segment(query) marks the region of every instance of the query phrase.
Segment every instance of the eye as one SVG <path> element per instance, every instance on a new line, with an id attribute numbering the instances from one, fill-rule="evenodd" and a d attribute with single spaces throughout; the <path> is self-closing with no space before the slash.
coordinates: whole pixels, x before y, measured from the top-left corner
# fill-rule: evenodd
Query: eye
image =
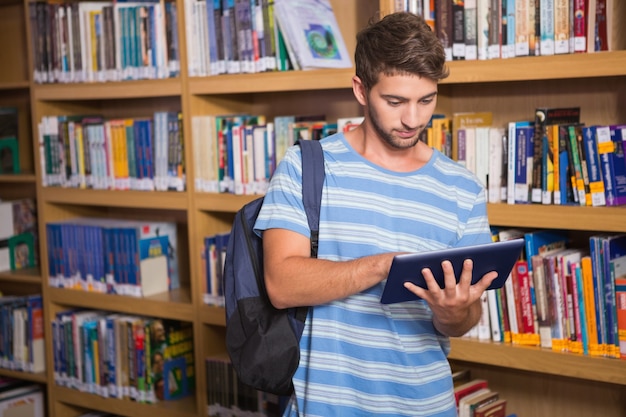
<path id="1" fill-rule="evenodd" d="M 426 98 L 421 100 L 420 102 L 423 104 L 427 105 L 433 102 L 434 101 L 434 97 L 429 97 L 431 98 Z"/>
<path id="2" fill-rule="evenodd" d="M 399 106 L 401 103 L 400 101 L 394 100 L 388 100 L 387 102 L 390 106 L 395 107 Z"/>

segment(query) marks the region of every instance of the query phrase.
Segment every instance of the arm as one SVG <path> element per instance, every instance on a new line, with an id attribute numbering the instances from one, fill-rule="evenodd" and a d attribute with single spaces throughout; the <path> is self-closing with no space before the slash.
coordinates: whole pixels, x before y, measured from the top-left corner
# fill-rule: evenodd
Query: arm
<path id="1" fill-rule="evenodd" d="M 284 229 L 267 229 L 263 233 L 264 269 L 267 291 L 272 304 L 277 308 L 288 308 L 297 306 L 316 305 L 343 298 L 371 287 L 387 277 L 394 253 L 380 254 L 342 262 L 310 258 L 310 242 L 308 238 L 298 233 Z"/>

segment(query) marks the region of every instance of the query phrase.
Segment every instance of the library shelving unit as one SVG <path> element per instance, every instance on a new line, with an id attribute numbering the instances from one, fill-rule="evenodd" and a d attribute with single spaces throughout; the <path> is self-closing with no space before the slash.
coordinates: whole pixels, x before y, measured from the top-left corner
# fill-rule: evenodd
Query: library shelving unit
<path id="1" fill-rule="evenodd" d="M 18 139 L 19 157 L 21 172 L 17 174 L 0 174 L 0 200 L 7 200 L 36 197 L 36 179 L 33 152 L 31 117 L 30 84 L 28 71 L 26 27 L 24 23 L 25 11 L 24 4 L 20 1 L 1 0 L 0 5 L 0 39 L 3 43 L 0 52 L 0 107 L 15 107 L 18 111 Z M 25 295 L 40 293 L 42 289 L 42 277 L 39 268 L 30 268 L 25 270 L 0 272 L 0 293 L 5 294 Z M 47 384 L 47 373 L 29 373 L 0 368 L 0 377 L 12 377 L 42 384 Z M 11 42 L 4 42 L 9 38 Z"/>
<path id="2" fill-rule="evenodd" d="M 285 114 L 324 114 L 328 120 L 360 114 L 360 109 L 351 92 L 352 69 L 230 75 L 194 78 L 187 75 L 183 0 L 175 0 L 178 10 L 178 33 L 182 75 L 168 80 L 73 84 L 36 84 L 33 80 L 32 44 L 28 15 L 29 0 L 0 0 L 0 104 L 20 107 L 20 130 L 23 176 L 0 176 L 0 197 L 36 196 L 40 236 L 40 269 L 18 273 L 0 273 L 0 288 L 6 293 L 18 293 L 34 289 L 43 293 L 47 371 L 39 376 L 0 370 L 0 374 L 38 381 L 46 386 L 48 416 L 55 417 L 74 417 L 88 410 L 101 410 L 125 416 L 199 417 L 207 415 L 204 358 L 225 353 L 224 309 L 203 305 L 201 290 L 201 250 L 204 236 L 229 230 L 235 211 L 254 197 L 196 192 L 194 188 L 194 171 L 190 135 L 193 115 L 236 113 L 264 114 L 269 118 Z M 108 399 L 58 386 L 54 384 L 51 321 L 57 311 L 82 307 L 188 321 L 194 326 L 196 394 L 183 400 L 147 405 L 124 400 Z M 101 191 L 42 187 L 36 126 L 43 116 L 95 113 L 108 117 L 138 117 L 152 114 L 156 110 L 183 111 L 187 189 L 183 192 Z M 626 50 L 600 53 L 449 63 L 451 76 L 440 84 L 438 112 L 450 114 L 459 111 L 493 110 L 495 124 L 527 119 L 536 106 L 580 106 L 586 124 L 626 122 Z M 48 285 L 45 222 L 81 216 L 135 219 L 173 220 L 177 223 L 181 288 L 174 292 L 142 299 L 53 288 Z M 623 417 L 626 409 L 626 361 L 579 356 L 538 349 L 454 339 L 450 359 L 453 364 L 471 369 L 474 376 L 488 378 L 490 385 L 509 400 L 509 410 L 521 416 L 567 415 Z M 591 232 L 626 232 L 626 209 L 493 204 L 488 207 L 492 225 L 532 228 L 563 228 L 582 235 Z M 394 2 L 390 0 L 331 0 L 349 51 L 354 51 L 356 33 L 376 12 L 389 13 Z"/>

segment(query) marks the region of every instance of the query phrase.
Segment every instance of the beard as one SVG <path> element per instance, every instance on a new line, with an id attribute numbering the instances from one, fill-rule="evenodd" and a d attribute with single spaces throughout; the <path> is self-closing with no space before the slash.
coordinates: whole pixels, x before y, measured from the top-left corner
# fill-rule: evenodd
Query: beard
<path id="1" fill-rule="evenodd" d="M 407 149 L 414 147 L 419 141 L 421 130 L 417 132 L 414 138 L 408 139 L 399 138 L 393 135 L 393 131 L 388 132 L 384 130 L 376 114 L 373 110 L 371 106 L 367 106 L 367 110 L 369 117 L 372 126 L 375 131 L 384 142 L 391 147 L 398 150 Z"/>

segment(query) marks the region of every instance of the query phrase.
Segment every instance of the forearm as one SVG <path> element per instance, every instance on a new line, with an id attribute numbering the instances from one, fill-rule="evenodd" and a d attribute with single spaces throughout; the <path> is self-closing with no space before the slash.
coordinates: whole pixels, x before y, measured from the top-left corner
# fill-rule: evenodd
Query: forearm
<path id="1" fill-rule="evenodd" d="M 286 308 L 307 305 L 317 305 L 344 298 L 370 288 L 387 277 L 393 255 L 392 253 L 365 257 L 350 261 L 341 262 L 296 256 L 285 258 L 277 265 L 265 265 L 265 277 L 268 294 L 273 305 L 278 308 Z"/>

